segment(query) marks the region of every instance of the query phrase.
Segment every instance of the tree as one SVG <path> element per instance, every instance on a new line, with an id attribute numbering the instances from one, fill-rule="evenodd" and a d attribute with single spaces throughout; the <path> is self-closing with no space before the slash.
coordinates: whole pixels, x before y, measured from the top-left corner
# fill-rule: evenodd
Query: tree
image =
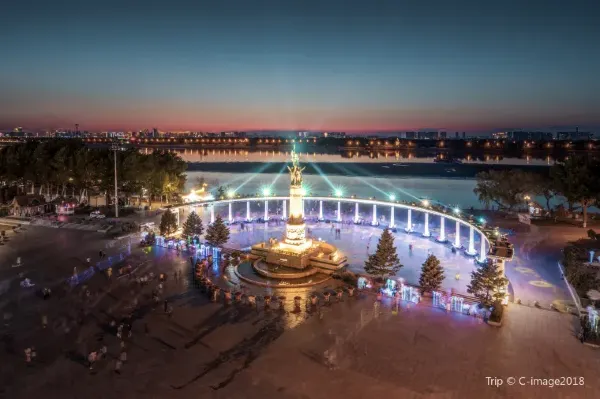
<path id="1" fill-rule="evenodd" d="M 217 190 L 216 197 L 218 199 L 224 199 L 226 194 L 225 189 L 223 186 L 219 186 Z"/>
<path id="2" fill-rule="evenodd" d="M 183 232 L 182 234 L 185 239 L 190 239 L 191 237 L 203 235 L 202 234 L 204 230 L 202 220 L 196 213 L 192 211 L 183 225 Z"/>
<path id="3" fill-rule="evenodd" d="M 222 217 L 218 214 L 214 222 L 209 226 L 206 231 L 205 239 L 211 246 L 215 246 L 219 247 L 228 242 L 230 235 L 230 231 L 223 221 Z"/>
<path id="4" fill-rule="evenodd" d="M 600 194 L 600 163 L 591 161 L 586 158 L 580 157 L 569 157 L 566 161 L 553 166 L 550 172 L 558 192 L 567 199 L 570 206 L 574 203 L 580 203 L 583 213 L 583 228 L 587 228 L 587 210 L 589 206 L 593 205 Z"/>
<path id="5" fill-rule="evenodd" d="M 168 235 L 176 231 L 177 227 L 177 222 L 176 215 L 168 208 L 164 214 L 162 215 L 159 227 L 161 235 Z"/>
<path id="6" fill-rule="evenodd" d="M 534 188 L 533 192 L 544 197 L 546 201 L 546 206 L 548 211 L 551 211 L 550 200 L 556 196 L 556 191 L 555 184 L 553 180 L 550 176 L 543 174 L 545 175 L 537 175 L 538 179 L 534 181 Z"/>
<path id="7" fill-rule="evenodd" d="M 441 266 L 439 259 L 433 255 L 429 255 L 425 262 L 423 263 L 419 283 L 421 287 L 422 292 L 427 292 L 436 291 L 440 290 L 443 281 L 445 277 L 443 268 Z"/>
<path id="8" fill-rule="evenodd" d="M 536 179 L 536 175 L 522 171 L 517 169 L 509 170 L 482 172 L 477 175 L 477 185 L 473 191 L 477 195 L 479 200 L 487 207 L 492 203 L 496 203 L 499 207 L 512 211 L 514 207 L 522 203 L 524 197 L 534 189 L 533 183 Z"/>
<path id="9" fill-rule="evenodd" d="M 375 253 L 369 256 L 365 263 L 365 271 L 372 275 L 384 278 L 385 277 L 394 276 L 402 266 L 398 258 L 396 249 L 394 246 L 394 238 L 390 230 L 386 228 L 383 232 L 379 240 L 376 251 Z"/>
<path id="10" fill-rule="evenodd" d="M 467 287 L 467 291 L 475 296 L 483 306 L 489 307 L 496 301 L 500 301 L 504 298 L 505 294 L 503 291 L 508 282 L 499 268 L 490 258 L 482 267 L 481 267 L 471 273 L 471 282 Z"/>

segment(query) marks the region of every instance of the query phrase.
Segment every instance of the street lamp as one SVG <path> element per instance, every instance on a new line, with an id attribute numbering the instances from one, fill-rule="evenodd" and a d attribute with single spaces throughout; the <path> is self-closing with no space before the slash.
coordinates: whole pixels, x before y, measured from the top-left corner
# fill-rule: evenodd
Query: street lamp
<path id="1" fill-rule="evenodd" d="M 233 190 L 229 190 L 227 193 L 227 197 L 231 199 L 232 198 L 235 196 L 235 191 Z"/>
<path id="2" fill-rule="evenodd" d="M 117 152 L 119 149 L 118 143 L 114 140 L 111 146 L 111 149 L 114 153 L 114 185 L 115 207 L 115 217 L 117 218 L 119 217 L 118 210 L 118 193 L 117 172 Z"/>
<path id="3" fill-rule="evenodd" d="M 456 208 L 453 209 L 455 210 L 453 210 L 455 214 L 460 214 L 460 210 L 457 206 Z"/>
<path id="4" fill-rule="evenodd" d="M 343 195 L 343 193 L 341 189 L 336 189 L 335 192 L 335 196 L 338 197 L 342 197 Z"/>
<path id="5" fill-rule="evenodd" d="M 394 194 L 390 194 L 389 197 L 390 201 L 394 201 L 396 200 L 396 196 Z"/>
<path id="6" fill-rule="evenodd" d="M 270 196 L 270 189 L 268 187 L 264 187 L 266 188 L 263 188 L 263 196 L 267 197 Z"/>
<path id="7" fill-rule="evenodd" d="M 423 199 L 422 204 L 424 207 L 428 207 L 430 204 L 428 200 L 424 200 Z"/>

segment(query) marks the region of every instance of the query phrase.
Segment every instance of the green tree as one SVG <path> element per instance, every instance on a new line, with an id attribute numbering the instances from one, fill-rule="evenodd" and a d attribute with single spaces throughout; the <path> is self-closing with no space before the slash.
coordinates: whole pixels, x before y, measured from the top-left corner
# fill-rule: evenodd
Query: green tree
<path id="1" fill-rule="evenodd" d="M 394 245 L 394 238 L 390 230 L 386 228 L 383 232 L 379 240 L 375 254 L 370 255 L 366 261 L 364 267 L 366 272 L 372 275 L 383 278 L 396 275 L 396 274 L 402 266 L 398 258 L 396 249 Z"/>
<path id="2" fill-rule="evenodd" d="M 225 189 L 223 186 L 219 186 L 216 193 L 216 199 L 224 199 L 226 194 Z"/>
<path id="3" fill-rule="evenodd" d="M 211 246 L 221 246 L 228 242 L 230 237 L 230 230 L 225 224 L 221 216 L 217 215 L 215 222 L 208 226 L 206 230 L 205 239 Z"/>
<path id="4" fill-rule="evenodd" d="M 433 255 L 429 255 L 425 262 L 423 263 L 419 283 L 421 287 L 422 292 L 427 292 L 436 291 L 440 290 L 443 281 L 445 277 L 443 268 L 441 266 L 439 259 Z"/>
<path id="5" fill-rule="evenodd" d="M 169 208 L 162 215 L 159 227 L 161 235 L 168 235 L 176 231 L 177 227 L 177 221 L 176 216 Z"/>
<path id="6" fill-rule="evenodd" d="M 473 191 L 477 195 L 479 200 L 487 207 L 492 203 L 496 204 L 501 208 L 511 211 L 518 205 L 523 203 L 523 198 L 535 188 L 534 183 L 537 177 L 533 174 L 524 172 L 517 169 L 499 171 L 491 170 L 488 172 L 482 172 L 477 175 L 477 185 Z"/>
<path id="7" fill-rule="evenodd" d="M 471 273 L 471 281 L 467 288 L 467 292 L 471 293 L 479 300 L 481 304 L 487 307 L 491 306 L 496 301 L 501 301 L 504 297 L 503 289 L 507 285 L 508 281 L 503 275 L 502 271 L 499 268 L 490 258 L 486 263 L 478 269 Z"/>
<path id="8" fill-rule="evenodd" d="M 549 176 L 545 174 L 542 175 L 540 174 L 534 182 L 534 188 L 533 192 L 544 197 L 546 201 L 546 206 L 548 211 L 552 210 L 551 209 L 550 202 L 556 195 L 556 189 L 554 180 Z"/>
<path id="9" fill-rule="evenodd" d="M 204 231 L 202 220 L 195 212 L 191 212 L 183 225 L 183 232 L 182 234 L 185 239 L 189 239 L 195 236 L 201 236 Z"/>
<path id="10" fill-rule="evenodd" d="M 587 210 L 589 206 L 592 206 L 600 195 L 600 164 L 582 157 L 569 157 L 566 161 L 552 166 L 551 173 L 557 191 L 566 198 L 570 206 L 574 203 L 580 203 L 583 213 L 583 228 L 587 228 Z"/>

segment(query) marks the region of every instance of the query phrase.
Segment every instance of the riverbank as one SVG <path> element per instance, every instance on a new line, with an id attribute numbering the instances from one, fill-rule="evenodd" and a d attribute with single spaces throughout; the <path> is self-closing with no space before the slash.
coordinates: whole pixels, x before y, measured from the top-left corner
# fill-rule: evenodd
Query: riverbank
<path id="1" fill-rule="evenodd" d="M 513 165 L 483 164 L 425 163 L 404 163 L 400 162 L 378 163 L 344 163 L 325 162 L 321 163 L 310 163 L 302 164 L 304 175 L 351 176 L 406 176 L 460 178 L 474 178 L 478 173 L 493 170 L 499 171 L 504 170 L 521 169 L 531 172 L 543 174 L 549 173 L 549 167 L 536 165 L 517 166 Z M 235 173 L 246 172 L 268 174 L 280 174 L 285 168 L 286 162 L 271 162 L 267 163 L 255 162 L 189 162 L 187 172 L 212 172 Z"/>

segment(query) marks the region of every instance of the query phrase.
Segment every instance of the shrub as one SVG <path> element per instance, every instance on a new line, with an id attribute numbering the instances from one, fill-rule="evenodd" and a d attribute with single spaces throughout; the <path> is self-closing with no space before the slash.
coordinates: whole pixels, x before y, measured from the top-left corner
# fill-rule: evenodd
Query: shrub
<path id="1" fill-rule="evenodd" d="M 346 271 L 344 272 L 343 272 L 339 275 L 341 279 L 341 280 L 350 285 L 356 287 L 358 283 L 358 276 L 355 274 L 351 272 Z"/>
<path id="2" fill-rule="evenodd" d="M 587 232 L 587 234 L 590 239 L 594 239 L 598 240 L 599 238 L 598 234 L 592 229 L 589 229 Z"/>
<path id="3" fill-rule="evenodd" d="M 490 321 L 497 322 L 501 322 L 503 315 L 504 307 L 500 301 L 496 301 L 493 305 L 492 310 L 490 317 Z"/>

